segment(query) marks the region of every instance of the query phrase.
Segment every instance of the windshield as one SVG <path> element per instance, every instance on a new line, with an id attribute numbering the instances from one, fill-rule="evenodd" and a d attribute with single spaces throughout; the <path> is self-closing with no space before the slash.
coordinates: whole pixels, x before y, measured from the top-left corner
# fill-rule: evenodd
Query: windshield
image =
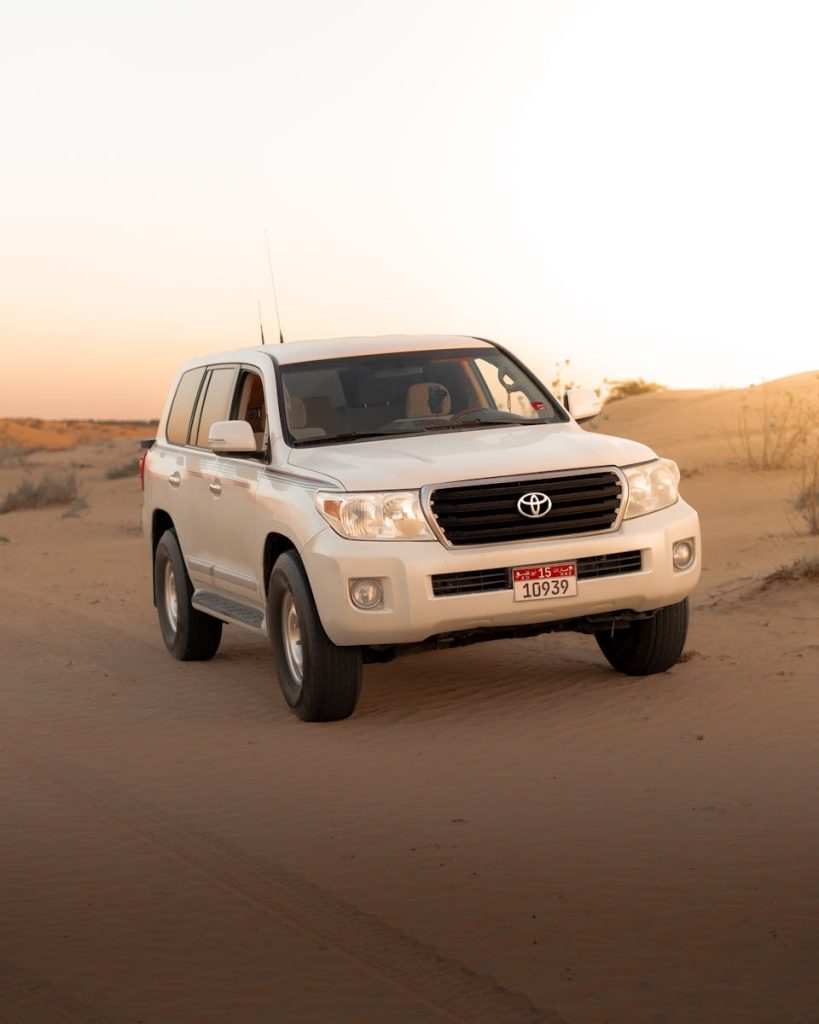
<path id="1" fill-rule="evenodd" d="M 523 368 L 497 348 L 482 347 L 474 349 L 436 350 L 350 357 L 280 366 L 286 438 L 291 445 L 302 446 L 349 442 L 379 437 L 442 431 L 469 430 L 563 422 L 568 418 L 554 398 L 538 385 Z"/>

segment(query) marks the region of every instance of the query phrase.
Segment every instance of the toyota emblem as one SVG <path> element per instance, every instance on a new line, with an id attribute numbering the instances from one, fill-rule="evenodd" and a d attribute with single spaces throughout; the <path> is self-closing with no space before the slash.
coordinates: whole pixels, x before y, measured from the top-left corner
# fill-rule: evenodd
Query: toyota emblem
<path id="1" fill-rule="evenodd" d="M 522 495 L 517 502 L 518 511 L 525 517 L 534 519 L 543 517 L 549 512 L 552 506 L 552 501 L 546 494 L 539 492 L 529 492 Z"/>

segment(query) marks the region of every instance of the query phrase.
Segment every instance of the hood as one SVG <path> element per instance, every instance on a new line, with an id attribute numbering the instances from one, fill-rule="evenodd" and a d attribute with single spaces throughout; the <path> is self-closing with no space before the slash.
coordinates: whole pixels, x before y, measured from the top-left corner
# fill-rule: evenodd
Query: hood
<path id="1" fill-rule="evenodd" d="M 348 491 L 419 489 L 424 486 L 465 480 L 565 471 L 602 466 L 626 466 L 656 458 L 655 453 L 644 444 L 612 436 L 588 433 L 572 422 L 507 428 L 491 428 L 355 442 L 291 450 L 288 462 L 296 468 L 332 476 Z"/>

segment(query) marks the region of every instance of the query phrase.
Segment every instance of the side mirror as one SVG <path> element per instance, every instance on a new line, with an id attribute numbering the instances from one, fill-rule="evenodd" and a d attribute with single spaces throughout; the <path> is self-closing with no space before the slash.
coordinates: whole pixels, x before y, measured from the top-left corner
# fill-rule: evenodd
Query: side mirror
<path id="1" fill-rule="evenodd" d="M 565 393 L 565 405 L 572 417 L 577 421 L 589 419 L 599 414 L 602 408 L 602 400 L 592 389 L 584 388 L 574 388 Z"/>
<path id="2" fill-rule="evenodd" d="M 219 421 L 212 424 L 209 431 L 207 447 L 216 453 L 224 453 L 257 452 L 258 448 L 255 436 L 250 423 L 244 420 L 234 420 L 230 421 Z"/>

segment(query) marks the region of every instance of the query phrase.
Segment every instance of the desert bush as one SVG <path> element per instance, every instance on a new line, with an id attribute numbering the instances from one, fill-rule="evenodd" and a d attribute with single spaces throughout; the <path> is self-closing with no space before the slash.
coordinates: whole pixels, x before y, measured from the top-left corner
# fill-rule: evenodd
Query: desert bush
<path id="1" fill-rule="evenodd" d="M 0 447 L 0 466 L 17 465 L 22 464 L 28 452 L 19 447 L 9 445 Z"/>
<path id="2" fill-rule="evenodd" d="M 108 469 L 105 475 L 107 479 L 112 480 L 135 477 L 138 473 L 139 469 L 139 457 L 132 457 L 132 458 L 118 466 Z"/>
<path id="3" fill-rule="evenodd" d="M 790 392 L 772 393 L 769 387 L 763 385 L 757 389 L 753 389 L 750 397 L 743 399 L 738 415 L 736 435 L 727 439 L 748 469 L 761 471 L 784 468 L 804 459 L 808 447 L 819 431 L 819 402 L 799 400 Z"/>
<path id="4" fill-rule="evenodd" d="M 779 567 L 773 572 L 769 574 L 762 580 L 761 587 L 765 589 L 775 584 L 782 583 L 791 583 L 806 580 L 814 581 L 819 580 L 819 555 L 797 559 L 788 565 Z"/>
<path id="5" fill-rule="evenodd" d="M 551 391 L 559 400 L 564 401 L 566 392 L 579 387 L 583 386 L 572 378 L 568 370 L 571 364 L 570 358 L 564 360 L 555 362 L 554 376 L 550 382 L 549 387 Z M 595 394 L 601 396 L 602 388 L 599 387 L 594 389 Z M 588 422 L 583 425 L 589 427 Z"/>
<path id="6" fill-rule="evenodd" d="M 564 360 L 555 362 L 554 376 L 550 383 L 550 389 L 561 399 L 566 391 L 570 390 L 578 386 L 572 379 L 566 379 L 567 370 L 571 362 L 568 358 Z"/>
<path id="7" fill-rule="evenodd" d="M 801 478 L 799 488 L 796 496 L 792 503 L 795 510 L 804 521 L 811 535 L 819 535 L 819 438 L 804 447 L 801 464 Z"/>
<path id="8" fill-rule="evenodd" d="M 606 401 L 611 402 L 634 396 L 666 390 L 666 386 L 640 378 L 624 381 L 605 380 L 604 383 L 608 386 L 609 390 Z"/>
<path id="9" fill-rule="evenodd" d="M 30 478 L 24 479 L 16 490 L 9 492 L 0 504 L 0 514 L 23 509 L 34 509 L 57 505 L 71 505 L 77 502 L 84 502 L 80 494 L 74 473 L 59 478 L 46 473 L 36 485 Z"/>
<path id="10" fill-rule="evenodd" d="M 81 510 L 87 507 L 87 503 L 85 499 L 81 497 L 77 497 L 71 502 L 66 510 L 62 514 L 62 518 L 77 518 Z"/>

